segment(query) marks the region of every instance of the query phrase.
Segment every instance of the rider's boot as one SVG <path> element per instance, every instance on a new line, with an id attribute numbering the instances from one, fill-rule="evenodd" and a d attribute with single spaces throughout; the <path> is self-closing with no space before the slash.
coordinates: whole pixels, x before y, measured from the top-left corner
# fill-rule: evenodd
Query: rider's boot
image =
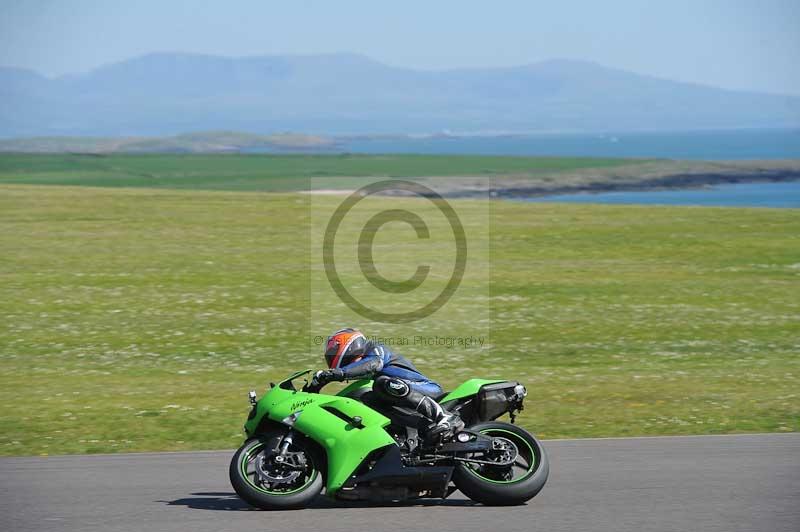
<path id="1" fill-rule="evenodd" d="M 420 414 L 433 421 L 421 430 L 423 439 L 429 442 L 434 442 L 442 440 L 448 440 L 459 431 L 463 429 L 465 425 L 458 414 L 444 410 L 437 402 L 430 397 L 424 396 L 420 401 L 416 409 Z"/>

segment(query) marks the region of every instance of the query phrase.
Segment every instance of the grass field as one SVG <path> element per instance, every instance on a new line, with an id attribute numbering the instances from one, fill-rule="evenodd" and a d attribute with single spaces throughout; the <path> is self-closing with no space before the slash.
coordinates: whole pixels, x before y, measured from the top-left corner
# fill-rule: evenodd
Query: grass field
<path id="1" fill-rule="evenodd" d="M 309 326 L 309 195 L 2 185 L 0 197 L 0 455 L 232 448 L 240 442 L 249 388 L 258 389 L 293 369 L 321 366 L 321 355 L 308 345 Z M 796 210 L 694 208 L 534 204 L 492 201 L 490 295 L 460 310 L 468 316 L 491 307 L 491 346 L 465 361 L 448 350 L 408 348 L 405 352 L 449 388 L 471 375 L 520 379 L 531 391 L 520 422 L 544 438 L 800 430 L 800 213 Z M 69 176 L 47 168 L 65 164 L 47 157 L 3 163 L 3 181 L 15 172 L 36 183 L 86 182 L 110 184 L 104 172 L 88 173 L 81 157 Z M 158 166 L 158 156 L 138 159 L 144 173 Z M 458 200 L 462 209 L 486 209 L 485 202 Z M 185 174 L 208 176 L 217 171 L 210 165 Z M 449 324 L 460 334 L 470 329 L 466 321 Z M 384 199 L 396 207 L 422 200 Z M 131 176 L 127 184 L 143 182 L 150 178 Z"/>

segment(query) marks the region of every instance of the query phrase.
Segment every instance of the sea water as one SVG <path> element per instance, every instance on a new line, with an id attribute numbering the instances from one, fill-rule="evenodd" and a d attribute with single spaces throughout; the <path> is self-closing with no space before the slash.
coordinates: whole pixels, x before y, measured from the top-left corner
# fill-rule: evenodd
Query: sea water
<path id="1" fill-rule="evenodd" d="M 573 134 L 456 137 L 440 136 L 414 138 L 398 137 L 346 140 L 333 151 L 359 153 L 407 153 L 430 154 L 545 156 L 572 157 L 616 157 L 661 158 L 692 160 L 732 160 L 795 159 L 800 158 L 800 129 L 777 129 L 769 130 L 702 131 L 696 132 Z"/>
<path id="2" fill-rule="evenodd" d="M 584 193 L 525 198 L 523 201 L 544 202 L 595 203 L 618 204 L 681 205 L 713 206 L 800 208 L 800 182 L 795 182 L 728 184 L 701 188 L 622 192 Z"/>

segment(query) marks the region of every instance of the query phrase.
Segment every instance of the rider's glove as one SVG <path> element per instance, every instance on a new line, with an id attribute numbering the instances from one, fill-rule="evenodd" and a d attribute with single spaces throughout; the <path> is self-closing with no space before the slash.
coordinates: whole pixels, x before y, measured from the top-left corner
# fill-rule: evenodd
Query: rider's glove
<path id="1" fill-rule="evenodd" d="M 342 370 L 337 368 L 338 369 L 326 370 L 318 371 L 315 375 L 315 379 L 320 385 L 324 385 L 332 381 L 339 381 L 344 380 L 344 374 Z"/>

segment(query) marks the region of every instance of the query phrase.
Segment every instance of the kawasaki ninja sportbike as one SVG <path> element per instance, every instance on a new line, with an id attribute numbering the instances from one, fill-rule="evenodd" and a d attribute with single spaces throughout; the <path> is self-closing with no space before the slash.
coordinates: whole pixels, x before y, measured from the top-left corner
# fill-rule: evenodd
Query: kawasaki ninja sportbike
<path id="1" fill-rule="evenodd" d="M 467 427 L 446 441 L 428 442 L 419 437 L 419 428 L 431 422 L 411 409 L 383 404 L 374 399 L 369 380 L 357 380 L 335 395 L 322 394 L 315 378 L 298 390 L 294 382 L 311 372 L 307 370 L 291 375 L 257 400 L 255 392 L 250 392 L 252 408 L 245 426 L 247 440 L 231 459 L 230 481 L 239 496 L 252 505 L 266 509 L 300 508 L 309 504 L 324 489 L 327 496 L 341 500 L 394 501 L 425 497 L 445 498 L 458 489 L 472 499 L 487 505 L 519 505 L 535 496 L 544 487 L 549 471 L 548 460 L 542 445 L 534 436 L 513 424 L 515 413 L 522 410 L 526 389 L 517 382 L 471 379 L 437 399 L 447 410 L 458 413 Z M 508 412 L 512 423 L 494 421 Z"/>

